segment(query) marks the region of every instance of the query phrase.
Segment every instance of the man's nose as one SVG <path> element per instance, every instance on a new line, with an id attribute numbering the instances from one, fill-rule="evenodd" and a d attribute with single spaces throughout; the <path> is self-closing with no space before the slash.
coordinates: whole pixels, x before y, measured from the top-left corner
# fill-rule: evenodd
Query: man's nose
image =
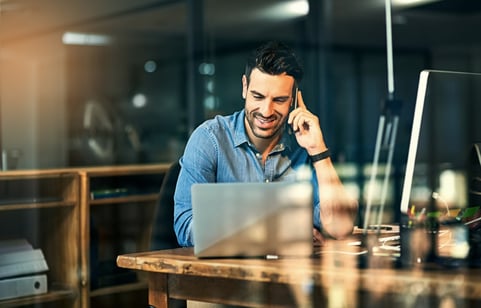
<path id="1" fill-rule="evenodd" d="M 268 100 L 265 100 L 261 105 L 259 109 L 260 113 L 265 117 L 268 117 L 272 115 L 274 110 L 273 106 L 274 106 L 273 102 Z"/>

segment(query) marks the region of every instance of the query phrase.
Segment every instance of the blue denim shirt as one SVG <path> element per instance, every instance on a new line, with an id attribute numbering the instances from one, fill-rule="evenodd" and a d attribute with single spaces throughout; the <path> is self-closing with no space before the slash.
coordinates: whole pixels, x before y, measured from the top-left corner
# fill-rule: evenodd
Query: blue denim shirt
<path id="1" fill-rule="evenodd" d="M 218 116 L 205 122 L 195 129 L 188 141 L 183 155 L 180 159 L 181 169 L 178 179 L 174 198 L 175 202 L 174 215 L 174 228 L 179 244 L 183 246 L 193 246 L 192 221 L 191 187 L 194 183 L 217 182 L 266 182 L 295 180 L 295 170 L 301 166 L 310 165 L 313 173 L 312 180 L 314 187 L 313 221 L 315 227 L 320 228 L 319 201 L 317 179 L 313 168 L 306 150 L 298 145 L 294 135 L 289 134 L 287 128 L 282 136 L 281 141 L 269 154 L 263 167 L 262 156 L 250 142 L 246 133 L 244 118 L 246 113 L 242 110 L 228 116 Z"/>

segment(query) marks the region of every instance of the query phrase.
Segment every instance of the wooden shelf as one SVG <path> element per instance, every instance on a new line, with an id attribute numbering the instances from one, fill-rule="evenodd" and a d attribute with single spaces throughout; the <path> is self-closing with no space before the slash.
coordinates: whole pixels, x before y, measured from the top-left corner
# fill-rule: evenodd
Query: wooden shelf
<path id="1" fill-rule="evenodd" d="M 77 205 L 73 202 L 61 201 L 63 202 L 53 202 L 31 203 L 22 203 L 16 204 L 0 205 L 0 212 L 3 211 L 21 210 L 28 209 L 54 208 L 57 207 L 73 207 Z"/>
<path id="2" fill-rule="evenodd" d="M 110 274 L 111 266 L 115 266 L 116 256 L 122 253 L 132 251 L 144 251 L 149 249 L 152 224 L 161 184 L 170 164 L 158 164 L 154 165 L 87 168 L 80 170 L 81 178 L 81 249 L 82 253 L 81 260 L 83 272 L 82 276 L 86 277 L 82 290 L 82 297 L 90 301 L 102 298 L 103 306 L 107 305 L 104 299 L 110 296 L 114 298 L 122 295 L 123 300 L 140 295 L 139 290 L 147 290 L 147 284 L 141 280 L 123 283 L 112 281 L 113 285 L 101 286 L 102 271 L 106 272 L 106 278 Z M 106 191 L 106 196 L 96 199 L 92 199 L 92 193 Z M 142 302 L 142 299 L 136 300 L 132 301 Z M 131 272 L 138 278 L 138 274 Z M 119 273 L 112 273 L 113 277 Z M 88 303 L 82 307 L 89 307 Z M 112 191 L 113 195 L 107 195 Z"/>
<path id="3" fill-rule="evenodd" d="M 72 170 L 67 171 L 61 170 L 17 171 L 0 172 L 0 238 L 5 239 L 25 239 L 35 248 L 41 249 L 45 257 L 49 269 L 46 273 L 47 277 L 48 292 L 44 294 L 0 301 L 0 307 L 15 307 L 35 304 L 35 307 L 56 307 L 60 305 L 78 308 L 81 303 L 78 274 L 79 264 L 80 208 L 79 177 L 78 173 Z M 54 287 L 57 285 L 65 286 L 61 289 Z"/>
<path id="4" fill-rule="evenodd" d="M 0 307 L 19 307 L 30 305 L 37 307 L 59 307 L 86 308 L 91 307 L 92 297 L 103 302 L 102 307 L 109 307 L 109 296 L 117 300 L 119 296 L 133 302 L 140 296 L 139 302 L 145 301 L 143 294 L 147 287 L 145 280 L 137 274 L 133 278 L 127 275 L 124 283 L 114 280 L 113 285 L 93 288 L 93 281 L 106 264 L 107 270 L 116 271 L 115 259 L 118 254 L 148 250 L 154 213 L 162 180 L 171 164 L 151 164 L 145 165 L 114 166 L 41 170 L 20 170 L 0 172 L 0 238 L 25 238 L 36 248 L 41 248 L 44 253 L 49 269 L 47 273 L 48 293 L 40 295 L 23 297 L 15 299 L 0 300 Z M 115 189 L 120 187 L 128 191 L 128 194 L 96 199 L 91 199 L 92 192 L 104 189 Z M 110 282 L 111 277 L 107 275 L 105 281 Z M 102 235 L 92 234 L 96 231 Z"/>
<path id="5" fill-rule="evenodd" d="M 28 296 L 15 299 L 5 300 L 0 302 L 1 307 L 16 307 L 44 303 L 44 304 L 54 302 L 66 301 L 70 301 L 74 300 L 77 295 L 75 290 L 66 289 L 64 290 L 56 290 L 50 291 L 45 294 L 33 296 Z"/>
<path id="6" fill-rule="evenodd" d="M 147 202 L 153 202 L 157 200 L 158 196 L 158 194 L 145 194 L 141 195 L 136 195 L 124 196 L 108 198 L 93 199 L 90 201 L 90 205 L 114 204 L 127 203 L 138 202 L 136 203 Z"/>

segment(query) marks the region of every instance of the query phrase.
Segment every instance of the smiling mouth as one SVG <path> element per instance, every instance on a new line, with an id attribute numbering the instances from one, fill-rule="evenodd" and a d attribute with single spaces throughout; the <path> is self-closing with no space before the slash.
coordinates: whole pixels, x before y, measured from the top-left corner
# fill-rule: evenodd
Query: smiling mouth
<path id="1" fill-rule="evenodd" d="M 268 118 L 256 117 L 257 120 L 262 123 L 269 123 L 274 121 L 276 119 L 272 118 Z"/>
<path id="2" fill-rule="evenodd" d="M 267 128 L 265 129 L 272 127 L 275 122 L 275 118 L 274 117 L 268 118 L 259 117 L 255 117 L 256 121 L 257 121 L 260 128 Z"/>

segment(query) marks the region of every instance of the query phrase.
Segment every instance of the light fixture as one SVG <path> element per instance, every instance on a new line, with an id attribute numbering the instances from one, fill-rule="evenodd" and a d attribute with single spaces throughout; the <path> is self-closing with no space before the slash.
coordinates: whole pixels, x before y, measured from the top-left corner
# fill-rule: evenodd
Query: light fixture
<path id="1" fill-rule="evenodd" d="M 85 33 L 69 32 L 65 32 L 62 37 L 62 42 L 67 45 L 82 45 L 103 46 L 108 45 L 112 42 L 112 38 L 106 35 L 92 34 Z"/>
<path id="2" fill-rule="evenodd" d="M 142 108 L 146 106 L 148 100 L 146 95 L 142 93 L 136 93 L 132 98 L 132 105 L 136 108 Z"/>
<path id="3" fill-rule="evenodd" d="M 412 6 L 424 4 L 432 2 L 436 2 L 441 0 L 392 0 L 392 4 L 395 6 Z"/>
<path id="4" fill-rule="evenodd" d="M 309 4 L 307 0 L 292 0 L 290 1 L 284 1 L 267 7 L 263 10 L 258 11 L 257 13 L 259 17 L 271 19 L 278 19 L 280 20 L 289 18 L 293 18 L 302 16 L 306 16 L 309 12 Z"/>

